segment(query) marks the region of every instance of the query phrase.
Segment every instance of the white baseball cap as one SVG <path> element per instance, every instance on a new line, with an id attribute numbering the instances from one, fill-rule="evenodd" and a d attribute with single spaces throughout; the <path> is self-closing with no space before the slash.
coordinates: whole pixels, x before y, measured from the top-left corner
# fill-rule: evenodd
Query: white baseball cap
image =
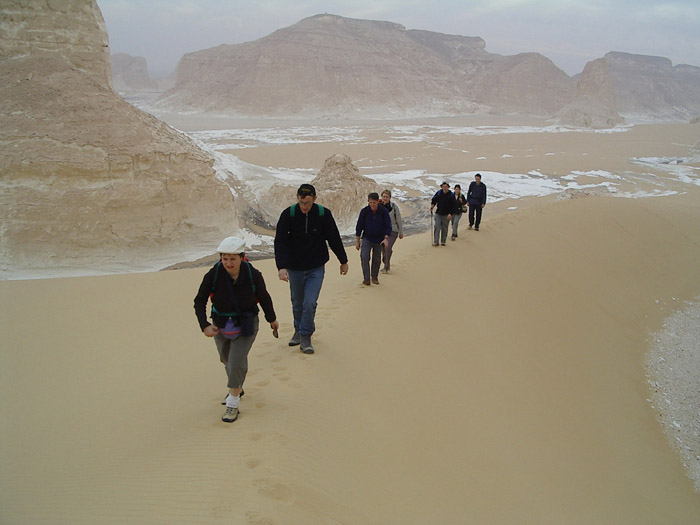
<path id="1" fill-rule="evenodd" d="M 224 239 L 219 245 L 216 251 L 220 253 L 235 254 L 245 252 L 245 241 L 240 238 L 231 236 Z"/>

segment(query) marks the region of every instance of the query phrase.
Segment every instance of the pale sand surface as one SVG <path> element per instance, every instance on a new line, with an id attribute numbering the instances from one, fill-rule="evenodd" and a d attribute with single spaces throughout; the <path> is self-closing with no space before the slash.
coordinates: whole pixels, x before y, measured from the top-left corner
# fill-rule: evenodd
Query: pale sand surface
<path id="1" fill-rule="evenodd" d="M 225 379 L 213 342 L 200 334 L 191 304 L 205 269 L 85 278 L 0 282 L 1 320 L 0 523 L 479 523 L 684 524 L 700 522 L 700 500 L 651 408 L 644 366 L 651 336 L 682 303 L 700 295 L 700 210 L 697 188 L 689 185 L 686 194 L 663 198 L 629 199 L 594 197 L 547 202 L 498 214 L 485 213 L 482 232 L 465 232 L 446 248 L 432 248 L 427 233 L 398 241 L 390 275 L 380 277 L 380 286 L 362 287 L 358 253 L 350 249 L 350 275 L 339 277 L 335 260 L 329 265 L 318 311 L 317 354 L 309 357 L 285 345 L 291 333 L 288 287 L 277 279 L 273 261 L 255 261 L 266 277 L 282 324 L 279 341 L 263 328 L 253 348 L 240 419 L 231 425 L 220 422 Z"/>

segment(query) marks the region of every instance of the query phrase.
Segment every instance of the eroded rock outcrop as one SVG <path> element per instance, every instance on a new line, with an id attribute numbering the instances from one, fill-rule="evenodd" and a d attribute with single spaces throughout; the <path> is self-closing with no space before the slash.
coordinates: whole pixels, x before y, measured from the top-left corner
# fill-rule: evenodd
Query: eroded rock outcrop
<path id="1" fill-rule="evenodd" d="M 662 120 L 688 120 L 700 112 L 700 67 L 682 64 L 674 66 L 668 58 L 612 52 L 605 55 L 604 59 L 608 65 L 611 81 L 614 87 L 617 110 L 623 117 Z"/>
<path id="2" fill-rule="evenodd" d="M 122 53 L 116 53 L 111 56 L 111 66 L 113 86 L 115 90 L 125 92 L 154 91 L 158 91 L 159 85 L 157 81 L 151 78 L 148 72 L 147 63 L 145 57 L 137 57 Z"/>
<path id="3" fill-rule="evenodd" d="M 599 128 L 606 128 L 613 127 L 625 121 L 617 112 L 617 107 L 615 90 L 608 63 L 605 59 L 598 59 L 587 64 L 578 79 L 576 98 L 559 111 L 556 116 L 562 124 L 576 127 Z"/>
<path id="4" fill-rule="evenodd" d="M 24 275 L 71 273 L 97 273 L 125 269 L 151 268 L 213 245 L 237 227 L 230 190 L 214 179 L 211 156 L 194 145 L 190 139 L 121 99 L 111 88 L 107 35 L 100 11 L 94 1 L 26 0 L 3 3 L 0 12 L 0 193 L 0 270 L 6 274 L 22 270 Z"/>
<path id="5" fill-rule="evenodd" d="M 314 16 L 255 41 L 234 45 L 224 45 L 185 55 L 178 64 L 176 85 L 157 102 L 160 109 L 222 112 L 239 115 L 357 117 L 377 117 L 460 114 L 488 111 L 517 111 L 548 116 L 574 98 L 575 82 L 545 57 L 532 53 L 508 57 L 487 53 L 483 39 L 406 29 L 401 25 L 389 22 L 351 19 L 328 14 Z"/>

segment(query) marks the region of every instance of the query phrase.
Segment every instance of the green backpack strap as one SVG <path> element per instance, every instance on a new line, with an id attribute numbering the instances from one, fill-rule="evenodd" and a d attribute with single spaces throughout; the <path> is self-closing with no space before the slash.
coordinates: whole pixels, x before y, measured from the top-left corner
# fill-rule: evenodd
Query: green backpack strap
<path id="1" fill-rule="evenodd" d="M 290 217 L 295 217 L 296 210 L 299 206 L 300 205 L 297 204 L 290 206 L 289 210 Z M 323 217 L 325 213 L 325 211 L 324 207 L 318 204 L 317 204 L 319 211 L 319 217 Z"/>

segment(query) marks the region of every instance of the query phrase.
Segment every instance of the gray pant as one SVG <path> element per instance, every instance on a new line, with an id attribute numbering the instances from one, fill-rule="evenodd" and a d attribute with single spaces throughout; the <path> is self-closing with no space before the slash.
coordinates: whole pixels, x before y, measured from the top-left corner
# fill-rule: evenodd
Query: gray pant
<path id="1" fill-rule="evenodd" d="M 387 244 L 384 248 L 382 259 L 384 266 L 385 270 L 390 270 L 390 265 L 391 257 L 393 253 L 393 246 L 397 239 L 399 234 L 398 231 L 392 231 Z"/>
<path id="2" fill-rule="evenodd" d="M 443 215 L 435 214 L 434 237 L 434 243 L 436 244 L 439 242 L 446 243 L 449 224 L 449 220 L 447 215 Z"/>
<path id="3" fill-rule="evenodd" d="M 254 333 L 250 336 L 241 336 L 233 340 L 225 338 L 221 333 L 214 336 L 214 339 L 221 361 L 225 366 L 228 378 L 227 388 L 242 388 L 244 382 L 248 371 L 248 354 L 256 338 L 259 327 L 259 320 L 257 315 L 254 319 Z"/>
<path id="4" fill-rule="evenodd" d="M 383 246 L 379 243 L 372 243 L 364 237 L 361 242 L 361 249 L 360 253 L 362 270 L 364 280 L 369 280 L 371 274 L 371 278 L 378 278 L 382 258 Z M 370 266 L 370 254 L 371 256 L 371 269 Z"/>

